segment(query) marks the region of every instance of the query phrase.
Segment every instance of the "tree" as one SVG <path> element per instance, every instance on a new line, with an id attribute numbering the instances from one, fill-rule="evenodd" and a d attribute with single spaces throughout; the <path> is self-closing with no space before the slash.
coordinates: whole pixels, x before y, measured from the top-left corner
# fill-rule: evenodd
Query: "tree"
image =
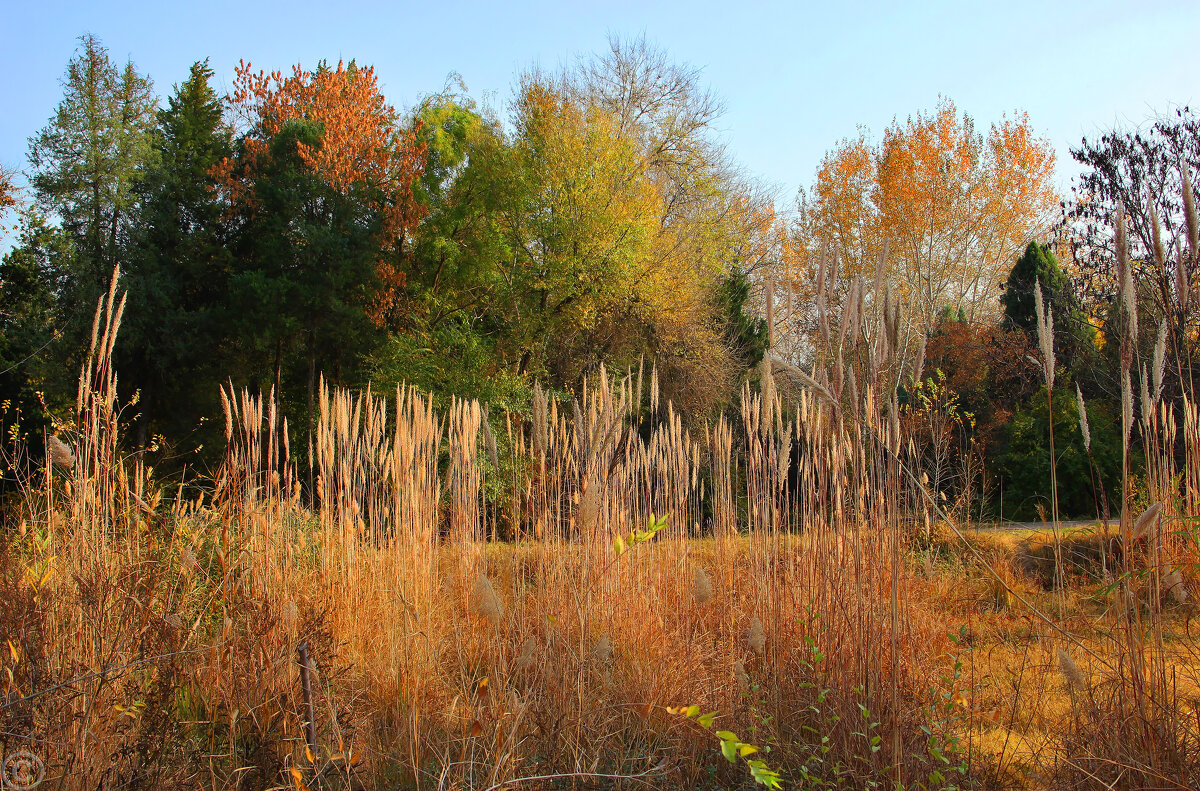
<path id="1" fill-rule="evenodd" d="M 1088 299 L 1098 301 L 1111 297 L 1117 289 L 1115 235 L 1117 211 L 1124 211 L 1135 282 L 1152 286 L 1148 293 L 1159 310 L 1175 301 L 1177 290 L 1191 291 L 1194 277 L 1177 282 L 1175 273 L 1180 254 L 1187 253 L 1188 244 L 1184 205 L 1184 174 L 1200 172 L 1200 119 L 1187 107 L 1177 110 L 1174 117 L 1160 117 L 1144 129 L 1115 129 L 1092 141 L 1085 137 L 1079 146 L 1071 149 L 1072 157 L 1085 168 L 1072 190 L 1073 196 L 1063 221 L 1072 241 L 1083 292 Z M 1191 180 L 1193 200 L 1200 199 L 1200 185 Z M 1162 262 L 1156 260 L 1156 219 Z"/>
<path id="2" fill-rule="evenodd" d="M 731 351 L 719 291 L 723 277 L 755 268 L 771 256 L 775 216 L 769 200 L 728 161 L 712 127 L 721 105 L 700 86 L 696 70 L 674 64 L 640 40 L 630 44 L 614 40 L 607 54 L 556 76 L 526 74 L 514 103 L 511 183 L 502 217 L 514 257 L 501 271 L 508 303 L 503 313 L 520 320 L 513 335 L 520 371 L 543 369 L 553 383 L 570 387 L 601 365 L 624 368 L 647 356 L 657 364 L 665 394 L 688 414 L 700 415 L 729 397 L 743 365 Z"/>
<path id="3" fill-rule="evenodd" d="M 790 275 L 795 279 L 811 278 L 817 269 L 818 252 L 827 251 L 835 257 L 847 287 L 856 274 L 872 280 L 879 259 L 886 249 L 884 280 L 904 299 L 914 329 L 927 334 L 945 307 L 962 308 L 969 321 L 991 320 L 996 314 L 995 289 L 1025 244 L 1048 227 L 1057 204 L 1052 184 L 1054 157 L 1051 144 L 1035 135 L 1024 113 L 992 125 L 986 137 L 976 131 L 974 121 L 944 98 L 932 114 L 921 113 L 889 126 L 879 144 L 871 144 L 866 133 L 844 141 L 824 158 L 811 192 L 800 195 L 800 221 L 792 242 L 805 252 L 796 259 L 802 271 Z"/>
<path id="4" fill-rule="evenodd" d="M 2 223 L 8 211 L 17 206 L 18 189 L 15 183 L 15 173 L 0 165 L 0 233 L 5 232 L 6 228 Z"/>
<path id="5" fill-rule="evenodd" d="M 231 101 L 234 113 L 245 125 L 234 152 L 211 170 L 235 220 L 236 265 L 231 278 L 241 342 L 261 385 L 267 377 L 281 397 L 285 392 L 284 368 L 299 375 L 286 381 L 306 381 L 309 422 L 312 418 L 318 372 L 341 382 L 356 377 L 366 355 L 378 345 L 384 327 L 394 321 L 405 274 L 395 263 L 409 241 L 420 207 L 412 195 L 424 156 L 413 130 L 398 125 L 396 113 L 381 95 L 373 70 L 350 63 L 331 68 L 323 63 L 310 73 L 296 66 L 291 77 L 252 71 L 249 64 L 240 64 Z"/>
<path id="6" fill-rule="evenodd" d="M 151 81 L 138 73 L 131 61 L 119 69 L 96 38 L 89 35 L 80 38 L 80 47 L 69 63 L 64 83 L 64 95 L 49 123 L 30 141 L 29 160 L 32 171 L 31 182 L 38 208 L 49 218 L 57 220 L 74 245 L 75 257 L 69 266 L 59 306 L 64 315 L 75 316 L 72 337 L 80 338 L 89 324 L 96 297 L 107 288 L 117 257 L 126 215 L 134 199 L 134 186 L 152 156 L 151 135 L 155 121 L 156 102 Z"/>
<path id="7" fill-rule="evenodd" d="M 239 157 L 227 159 L 213 171 L 232 201 L 253 213 L 259 199 L 254 190 L 255 180 L 276 154 L 292 155 L 292 145 L 299 162 L 342 198 L 362 202 L 378 219 L 377 240 L 381 248 L 402 248 L 415 226 L 421 206 L 414 198 L 413 187 L 419 176 L 424 154 L 413 129 L 401 127 L 396 113 L 381 94 L 373 67 L 360 68 L 352 61 L 332 69 L 323 62 L 311 73 L 295 65 L 291 77 L 252 71 L 251 64 L 240 62 L 230 100 L 234 116 L 248 127 L 240 142 Z M 378 284 L 367 307 L 377 324 L 384 325 L 393 317 L 394 302 L 403 283 L 403 275 L 389 258 L 380 255 L 377 265 Z M 288 151 L 276 151 L 275 139 L 301 120 L 312 125 L 315 134 L 291 137 Z"/>
<path id="8" fill-rule="evenodd" d="M 1193 378 L 1194 361 L 1200 353 L 1200 300 L 1195 299 L 1197 265 L 1200 261 L 1200 236 L 1194 210 L 1189 224 L 1187 206 L 1200 200 L 1200 187 L 1192 177 L 1200 170 L 1200 118 L 1184 107 L 1172 117 L 1158 118 L 1147 130 L 1116 129 L 1093 141 L 1086 138 L 1070 153 L 1084 168 L 1064 217 L 1062 230 L 1072 243 L 1076 286 L 1097 317 L 1107 316 L 1104 336 L 1118 337 L 1125 320 L 1121 310 L 1113 309 L 1119 287 L 1116 227 L 1118 214 L 1124 214 L 1131 289 L 1142 317 L 1136 350 L 1145 357 L 1151 356 L 1158 327 L 1165 324 L 1170 356 L 1180 364 L 1168 372 L 1166 390 L 1169 399 L 1180 392 L 1179 381 Z"/>
<path id="9" fill-rule="evenodd" d="M 56 364 L 55 358 L 62 356 L 57 342 L 60 334 L 56 309 L 56 295 L 61 287 L 62 276 L 74 254 L 70 239 L 58 229 L 49 224 L 34 211 L 28 211 L 21 219 L 15 246 L 0 259 L 0 391 L 5 399 L 11 399 L 9 406 L 21 414 L 25 430 L 31 437 L 47 426 L 43 405 L 54 407 L 65 406 L 66 399 L 74 397 L 74 378 L 79 372 Z"/>
<path id="10" fill-rule="evenodd" d="M 210 170 L 232 153 L 231 131 L 223 121 L 221 101 L 209 84 L 213 74 L 206 62 L 196 62 L 184 84 L 176 85 L 165 109 L 160 111 L 153 145 L 154 161 L 135 191 L 138 202 L 131 216 L 131 237 L 125 268 L 129 298 L 117 351 L 124 387 L 140 391 L 138 431 L 142 446 L 153 433 L 180 439 L 190 437 L 195 445 L 212 438 L 196 433 L 197 416 L 211 416 L 218 411 L 218 382 L 236 372 L 231 370 L 229 284 L 232 261 L 224 210 L 215 193 Z"/>

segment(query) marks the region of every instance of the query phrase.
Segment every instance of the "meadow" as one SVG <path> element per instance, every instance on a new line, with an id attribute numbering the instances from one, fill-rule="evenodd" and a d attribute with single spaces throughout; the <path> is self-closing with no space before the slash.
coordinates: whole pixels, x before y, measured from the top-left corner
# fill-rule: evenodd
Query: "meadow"
<path id="1" fill-rule="evenodd" d="M 297 450 L 270 394 L 222 390 L 227 452 L 218 474 L 186 485 L 161 483 L 138 455 L 124 451 L 122 413 L 111 356 L 124 304 L 117 277 L 98 308 L 73 422 L 48 441 L 45 463 L 28 466 L 17 510 L 0 553 L 1 730 L 40 757 L 51 788 L 734 788 L 1194 788 L 1200 780 L 1200 658 L 1190 631 L 1197 551 L 1193 521 L 1200 469 L 1196 406 L 1146 402 L 1135 434 L 1126 364 L 1126 445 L 1140 438 L 1148 455 L 1145 490 L 1112 525 L 1038 531 L 976 530 L 920 476 L 894 383 L 906 365 L 897 310 L 888 300 L 829 319 L 823 337 L 838 368 L 809 375 L 766 357 L 760 388 L 743 390 L 739 412 L 690 431 L 664 397 L 651 367 L 597 376 L 569 403 L 536 391 L 529 413 L 494 414 L 478 401 L 436 399 L 410 386 L 383 393 L 319 386 L 312 447 Z"/>

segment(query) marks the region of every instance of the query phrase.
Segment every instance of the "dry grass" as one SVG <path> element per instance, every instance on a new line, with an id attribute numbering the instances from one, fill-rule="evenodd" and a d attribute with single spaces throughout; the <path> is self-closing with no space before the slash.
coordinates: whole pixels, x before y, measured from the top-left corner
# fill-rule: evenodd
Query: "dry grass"
<path id="1" fill-rule="evenodd" d="M 695 437 L 640 373 L 616 381 L 603 374 L 568 405 L 536 395 L 531 413 L 489 417 L 479 403 L 455 401 L 440 415 L 427 395 L 405 388 L 386 396 L 321 386 L 310 473 L 294 468 L 286 424 L 269 395 L 225 392 L 228 460 L 209 490 L 199 496 L 158 488 L 151 471 L 119 454 L 119 414 L 108 356 L 120 320 L 115 286 L 97 311 L 96 349 L 81 378 L 71 466 L 49 464 L 28 491 L 0 546 L 1 725 L 5 746 L 33 749 L 58 788 L 186 787 L 479 788 L 580 785 L 741 786 L 752 783 L 746 763 L 723 760 L 715 728 L 736 732 L 793 786 L 815 788 L 1189 788 L 1200 778 L 1197 655 L 1187 631 L 1196 547 L 1173 505 L 1134 549 L 1132 516 L 1121 524 L 1128 550 L 1097 568 L 1070 532 L 1051 530 L 1048 553 L 1039 535 L 963 535 L 954 525 L 917 527 L 907 517 L 941 511 L 914 469 L 891 383 L 914 362 L 901 354 L 899 307 L 884 292 L 868 303 L 865 284 L 840 328 L 822 318 L 823 360 L 810 374 L 768 357 L 762 393 L 743 392 L 739 421 L 720 420 Z M 713 730 L 669 708 L 692 704 L 717 715 Z M 1185 480 L 1193 481 L 1200 444 L 1189 441 Z M 1088 561 L 1088 574 L 1055 573 L 1077 556 Z M 1163 503 L 1174 470 L 1154 474 Z M 1050 574 L 1021 560 L 1050 557 Z"/>

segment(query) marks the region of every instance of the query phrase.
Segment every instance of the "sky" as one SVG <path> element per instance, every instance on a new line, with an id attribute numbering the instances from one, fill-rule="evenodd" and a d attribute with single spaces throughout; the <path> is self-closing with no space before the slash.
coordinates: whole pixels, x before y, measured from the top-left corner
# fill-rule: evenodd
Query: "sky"
<path id="1" fill-rule="evenodd" d="M 419 2 L 175 2 L 79 2 L 3 0 L 0 66 L 0 165 L 25 168 L 28 139 L 50 119 L 62 93 L 62 76 L 82 33 L 95 34 L 118 62 L 131 59 L 165 97 L 194 61 L 209 58 L 219 90 L 229 86 L 240 58 L 269 71 L 350 58 L 375 67 L 386 96 L 397 109 L 410 107 L 424 94 L 440 91 L 452 73 L 460 74 L 471 95 L 502 110 L 518 74 L 534 65 L 552 70 L 607 48 L 609 37 L 644 37 L 678 61 L 702 69 L 702 78 L 728 107 L 718 126 L 735 159 L 775 191 L 778 206 L 788 208 L 800 186 L 810 185 L 823 154 L 863 125 L 877 138 L 891 121 L 934 108 L 940 95 L 950 98 L 982 128 L 1014 111 L 1027 111 L 1034 129 L 1055 144 L 1060 189 L 1078 172 L 1068 148 L 1116 126 L 1135 126 L 1187 104 L 1200 108 L 1200 6 L 1196 0 L 1053 2 L 881 2 L 689 3 L 627 2 Z"/>

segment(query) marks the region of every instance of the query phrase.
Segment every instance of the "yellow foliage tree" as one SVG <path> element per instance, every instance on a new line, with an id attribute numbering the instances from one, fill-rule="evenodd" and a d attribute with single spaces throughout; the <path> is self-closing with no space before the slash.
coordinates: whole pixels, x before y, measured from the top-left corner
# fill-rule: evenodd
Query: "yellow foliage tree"
<path id="1" fill-rule="evenodd" d="M 790 237 L 790 278 L 811 283 L 818 268 L 818 254 L 825 251 L 828 268 L 837 265 L 840 276 L 835 284 L 845 291 L 855 274 L 872 278 L 882 255 L 884 280 L 904 301 L 912 328 L 927 332 L 944 309 L 962 310 L 971 320 L 989 320 L 999 314 L 998 287 L 1027 242 L 1047 232 L 1058 204 L 1052 181 L 1055 157 L 1050 143 L 1033 132 L 1028 116 L 1022 112 L 992 125 L 986 137 L 978 133 L 971 118 L 944 98 L 933 113 L 920 113 L 888 127 L 880 143 L 872 144 L 865 133 L 843 141 L 823 159 L 810 194 L 801 195 L 799 219 Z"/>

